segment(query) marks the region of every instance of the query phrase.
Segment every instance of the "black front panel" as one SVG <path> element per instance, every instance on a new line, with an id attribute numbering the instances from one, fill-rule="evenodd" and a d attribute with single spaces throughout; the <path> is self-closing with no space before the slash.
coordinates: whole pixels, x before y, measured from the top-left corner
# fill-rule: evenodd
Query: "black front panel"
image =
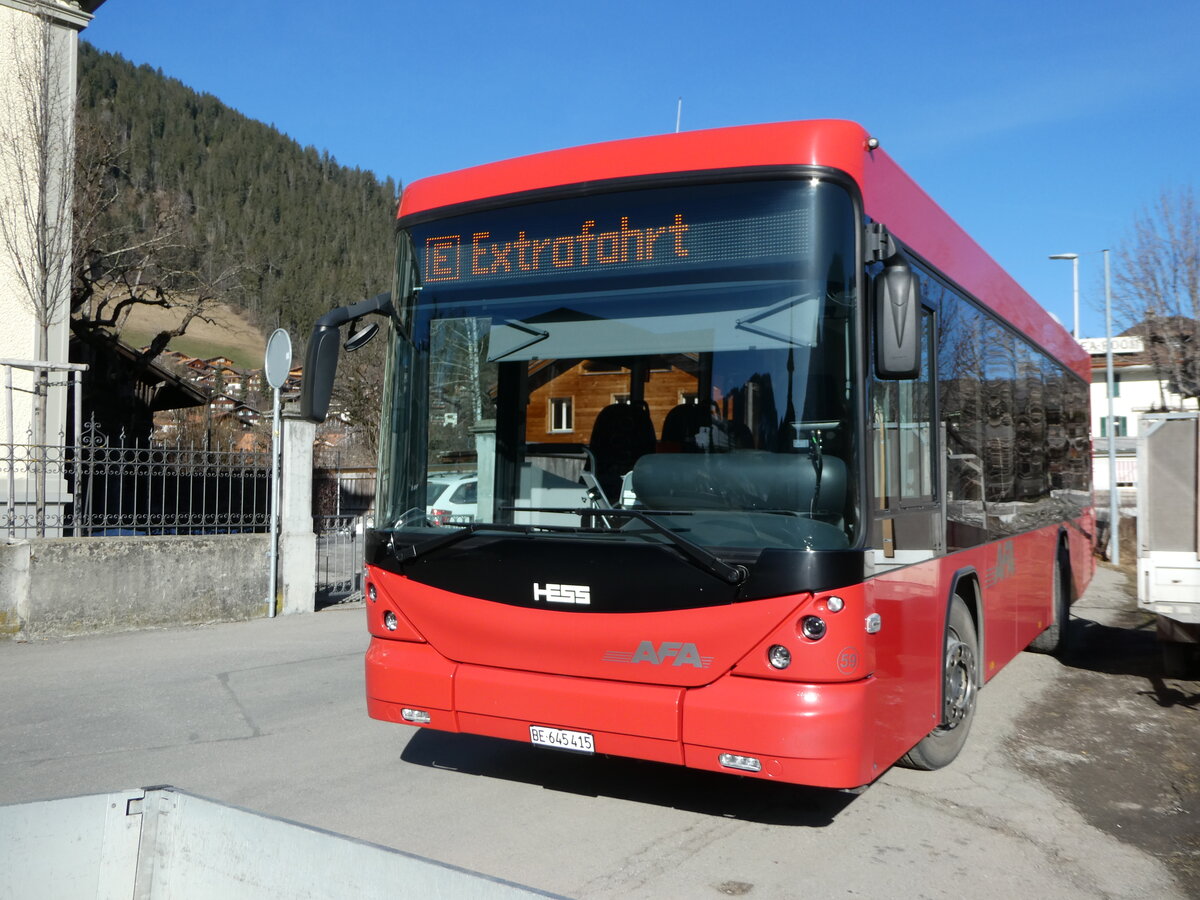
<path id="1" fill-rule="evenodd" d="M 810 591 L 815 592 L 840 589 L 861 582 L 865 576 L 865 550 L 804 550 L 800 551 L 767 549 L 762 552 L 742 587 L 741 596 L 745 599 L 758 599 Z"/>
<path id="2" fill-rule="evenodd" d="M 553 542 L 509 537 L 479 537 L 426 558 L 404 563 L 403 574 L 416 581 L 454 593 L 525 607 L 539 607 L 578 612 L 648 612 L 723 605 L 737 601 L 737 589 L 682 559 L 672 548 L 649 544 L 620 544 L 581 540 Z M 582 594 L 576 588 L 586 588 L 587 603 L 566 601 Z"/>
<path id="3" fill-rule="evenodd" d="M 390 549 L 388 533 L 371 531 L 367 543 L 367 563 L 452 593 L 528 608 L 548 608 L 572 612 L 649 612 L 708 607 L 813 591 L 836 589 L 861 581 L 865 573 L 863 551 L 764 551 L 745 563 L 749 575 L 740 586 L 729 585 L 682 557 L 674 548 L 662 545 L 583 540 L 559 541 L 503 536 L 476 536 L 422 558 L 401 562 Z"/>

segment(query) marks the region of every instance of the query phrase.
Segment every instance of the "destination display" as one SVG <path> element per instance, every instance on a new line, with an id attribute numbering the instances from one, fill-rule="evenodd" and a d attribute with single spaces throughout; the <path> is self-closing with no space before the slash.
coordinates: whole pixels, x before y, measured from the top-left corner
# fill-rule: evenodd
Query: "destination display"
<path id="1" fill-rule="evenodd" d="M 630 226 L 630 216 L 621 216 L 618 229 L 597 233 L 595 219 L 584 220 L 577 233 L 530 238 L 525 230 L 519 231 L 514 240 L 494 240 L 491 231 L 478 231 L 469 235 L 469 249 L 464 254 L 464 234 L 434 236 L 426 239 L 425 281 L 457 280 L 462 277 L 465 263 L 470 276 L 488 276 L 626 264 L 630 262 L 664 261 L 686 258 L 689 252 L 684 240 L 689 228 L 682 213 L 676 213 L 670 225 L 639 227 Z"/>
<path id="2" fill-rule="evenodd" d="M 704 191 L 669 189 L 602 195 L 583 201 L 552 201 L 444 220 L 412 229 L 425 284 L 430 285 L 620 272 L 635 269 L 666 270 L 680 266 L 750 260 L 786 259 L 810 251 L 813 214 L 809 204 L 799 200 L 793 184 L 754 184 L 734 193 L 725 185 L 705 187 Z"/>

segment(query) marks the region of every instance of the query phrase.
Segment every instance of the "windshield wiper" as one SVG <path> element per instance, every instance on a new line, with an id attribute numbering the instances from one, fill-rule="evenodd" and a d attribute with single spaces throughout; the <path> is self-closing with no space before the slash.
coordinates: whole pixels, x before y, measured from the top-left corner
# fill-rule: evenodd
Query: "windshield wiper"
<path id="1" fill-rule="evenodd" d="M 651 512 L 635 509 L 603 508 L 542 508 L 520 507 L 521 512 L 565 513 L 585 517 L 599 518 L 607 523 L 608 518 L 632 518 L 644 523 L 671 542 L 687 559 L 706 571 L 731 585 L 739 585 L 747 578 L 748 572 L 744 566 L 728 564 L 703 547 L 684 537 L 655 520 L 653 516 L 692 515 L 694 511 L 684 510 L 655 510 Z"/>
<path id="2" fill-rule="evenodd" d="M 593 518 L 620 517 L 636 519 L 667 539 L 690 561 L 711 574 L 732 585 L 740 585 L 749 574 L 744 566 L 727 564 L 714 554 L 655 520 L 653 516 L 676 515 L 693 515 L 692 511 L 670 511 L 658 510 L 651 512 L 633 509 L 560 508 L 556 507 L 519 507 L 520 512 L 561 513 Z M 393 553 L 401 562 L 412 561 L 458 543 L 480 532 L 489 531 L 530 535 L 538 532 L 579 533 L 604 533 L 615 530 L 610 526 L 606 529 L 567 526 L 521 525 L 473 522 L 465 524 L 456 531 L 401 548 L 396 546 L 394 534 L 389 542 Z"/>
<path id="3" fill-rule="evenodd" d="M 430 554 L 459 542 L 481 531 L 495 531 L 513 533 L 530 534 L 541 531 L 577 532 L 581 529 L 571 527 L 536 525 L 517 525 L 473 522 L 462 525 L 459 530 L 406 546 L 402 548 L 397 547 L 394 533 L 388 541 L 394 555 L 402 562 L 410 561 Z"/>

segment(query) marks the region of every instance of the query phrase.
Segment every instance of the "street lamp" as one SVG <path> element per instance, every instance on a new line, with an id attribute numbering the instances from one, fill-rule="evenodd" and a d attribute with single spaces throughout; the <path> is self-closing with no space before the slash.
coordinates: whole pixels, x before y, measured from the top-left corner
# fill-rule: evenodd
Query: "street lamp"
<path id="1" fill-rule="evenodd" d="M 1113 346 L 1109 249 L 1100 250 L 1104 257 L 1106 361 L 1109 487 L 1109 510 L 1110 532 L 1109 559 L 1115 565 L 1120 565 L 1119 530 L 1119 501 L 1117 483 L 1114 400 Z M 1053 260 L 1072 260 L 1073 266 L 1074 308 L 1074 338 L 1079 341 L 1079 253 L 1064 253 L 1049 256 Z"/>
<path id="2" fill-rule="evenodd" d="M 1073 336 L 1077 342 L 1079 338 L 1079 254 L 1073 253 L 1064 253 L 1048 256 L 1052 260 L 1071 260 L 1073 264 Z"/>
<path id="3" fill-rule="evenodd" d="M 1110 560 L 1113 565 L 1120 565 L 1119 534 L 1119 508 L 1117 482 L 1115 441 L 1114 392 L 1113 347 L 1109 250 L 1104 248 L 1105 314 L 1107 398 L 1109 433 L 1108 447 L 1110 508 Z"/>

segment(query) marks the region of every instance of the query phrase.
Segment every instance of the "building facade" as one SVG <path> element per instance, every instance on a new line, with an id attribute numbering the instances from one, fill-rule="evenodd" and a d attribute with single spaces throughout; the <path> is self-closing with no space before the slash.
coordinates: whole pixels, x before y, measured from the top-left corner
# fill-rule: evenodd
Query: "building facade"
<path id="1" fill-rule="evenodd" d="M 1106 496 L 1110 484 L 1109 441 L 1115 441 L 1117 486 L 1122 493 L 1122 507 L 1132 506 L 1137 474 L 1137 441 L 1140 417 L 1147 413 L 1168 410 L 1196 410 L 1197 403 L 1173 393 L 1159 377 L 1147 353 L 1142 336 L 1122 335 L 1112 338 L 1113 360 L 1113 416 L 1109 420 L 1107 390 L 1107 340 L 1103 338 L 1080 339 L 1080 344 L 1091 354 L 1091 432 L 1093 436 L 1093 483 L 1097 493 Z"/>
<path id="2" fill-rule="evenodd" d="M 0 0 L 0 315 L 5 326 L 0 331 L 0 386 L 3 408 L 0 412 L 0 440 L 10 446 L 49 446 L 48 459 L 64 443 L 69 388 L 72 380 L 68 352 L 72 238 L 72 190 L 74 171 L 74 124 L 78 35 L 104 0 Z M 68 500 L 65 482 L 42 462 L 18 466 L 10 448 L 8 474 L 0 488 L 12 524 L 15 506 L 36 495 L 39 511 Z M 34 472 L 39 472 L 36 487 L 27 484 Z"/>

